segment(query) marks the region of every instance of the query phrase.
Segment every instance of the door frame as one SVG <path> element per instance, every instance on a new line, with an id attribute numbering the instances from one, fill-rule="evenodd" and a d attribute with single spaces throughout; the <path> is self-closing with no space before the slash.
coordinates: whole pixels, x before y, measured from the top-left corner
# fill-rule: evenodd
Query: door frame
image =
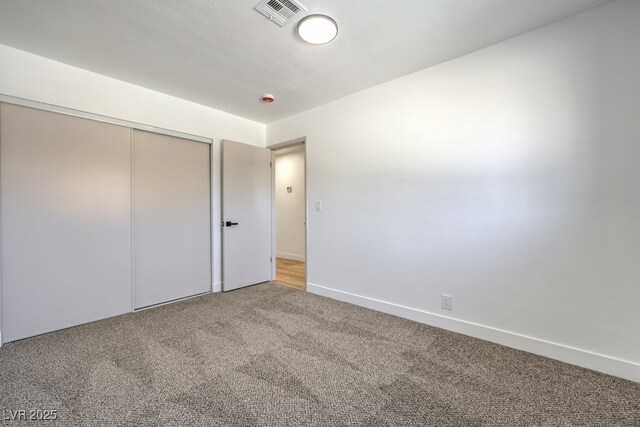
<path id="1" fill-rule="evenodd" d="M 308 285 L 309 259 L 310 261 L 308 240 L 309 220 L 308 212 L 309 212 L 308 172 L 308 162 L 307 137 L 300 137 L 265 147 L 271 150 L 271 160 L 272 164 L 271 173 L 271 202 L 272 210 L 271 214 L 272 220 L 272 246 L 271 250 L 272 256 L 272 281 L 276 281 L 276 241 L 277 237 L 276 232 L 276 220 L 277 216 L 275 198 L 275 176 L 276 168 L 275 163 L 276 151 L 289 148 L 296 146 L 302 146 L 304 157 L 304 202 L 305 210 L 304 216 L 305 222 L 305 230 L 304 234 L 305 240 L 305 280 L 304 291 L 306 291 Z"/>

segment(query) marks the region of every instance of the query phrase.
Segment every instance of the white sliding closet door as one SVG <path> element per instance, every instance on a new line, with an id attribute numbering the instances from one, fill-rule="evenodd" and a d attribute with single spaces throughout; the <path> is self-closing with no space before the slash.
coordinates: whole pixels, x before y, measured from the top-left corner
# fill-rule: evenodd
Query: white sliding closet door
<path id="1" fill-rule="evenodd" d="M 206 292 L 211 289 L 210 204 L 210 145 L 179 138 L 142 131 L 133 130 L 133 208 L 134 228 L 133 237 L 134 259 L 134 308 L 140 308 Z"/>
<path id="2" fill-rule="evenodd" d="M 124 313 L 131 311 L 131 230 L 130 129 L 85 119 L 2 103 L 0 107 L 0 159 L 2 206 L 2 322 L 3 341 L 7 342 Z"/>

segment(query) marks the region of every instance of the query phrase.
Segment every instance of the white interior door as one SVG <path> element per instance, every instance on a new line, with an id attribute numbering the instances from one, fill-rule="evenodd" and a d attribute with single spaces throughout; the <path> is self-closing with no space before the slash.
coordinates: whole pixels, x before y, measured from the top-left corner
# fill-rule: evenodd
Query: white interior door
<path id="1" fill-rule="evenodd" d="M 271 214 L 271 153 L 269 149 L 223 140 L 222 151 L 222 188 L 223 250 L 223 290 L 227 291 L 271 280 Z"/>
<path id="2" fill-rule="evenodd" d="M 134 299 L 136 309 L 206 292 L 211 289 L 210 198 L 210 148 L 209 144 L 143 131 L 133 130 L 133 209 Z"/>
<path id="3" fill-rule="evenodd" d="M 7 342 L 125 313 L 131 311 L 131 220 L 130 129 L 75 117 L 2 103 L 0 134 L 1 155 L 2 231 L 2 339 Z"/>

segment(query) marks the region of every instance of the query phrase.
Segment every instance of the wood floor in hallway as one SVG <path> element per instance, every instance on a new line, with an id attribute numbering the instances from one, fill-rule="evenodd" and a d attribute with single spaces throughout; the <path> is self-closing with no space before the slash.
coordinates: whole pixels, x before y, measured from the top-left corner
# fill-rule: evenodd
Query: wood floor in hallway
<path id="1" fill-rule="evenodd" d="M 305 289 L 305 263 L 282 258 L 276 258 L 276 282 L 299 289 Z"/>

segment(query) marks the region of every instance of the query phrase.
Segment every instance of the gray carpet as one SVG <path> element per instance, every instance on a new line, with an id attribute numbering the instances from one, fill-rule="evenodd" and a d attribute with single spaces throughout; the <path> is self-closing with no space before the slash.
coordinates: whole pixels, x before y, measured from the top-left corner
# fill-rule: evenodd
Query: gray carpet
<path id="1" fill-rule="evenodd" d="M 224 294 L 209 295 L 9 344 L 0 348 L 0 410 L 54 409 L 59 419 L 40 424 L 68 426 L 251 426 L 255 425 L 464 426 L 640 426 L 640 385 L 537 356 L 273 284 L 264 284 Z M 39 423 L 3 421 L 8 425 L 35 425 Z"/>

